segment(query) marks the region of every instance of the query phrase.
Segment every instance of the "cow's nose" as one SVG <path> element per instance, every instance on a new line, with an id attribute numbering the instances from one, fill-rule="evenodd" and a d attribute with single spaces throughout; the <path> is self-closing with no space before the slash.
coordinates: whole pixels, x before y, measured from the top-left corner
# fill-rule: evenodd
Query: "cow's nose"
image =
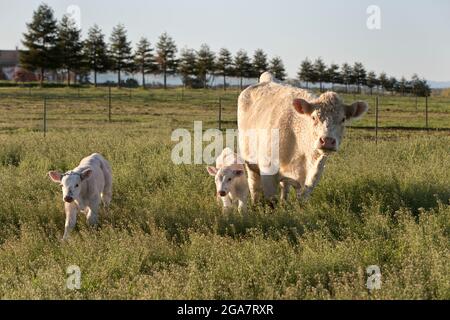
<path id="1" fill-rule="evenodd" d="M 336 145 L 336 139 L 331 137 L 323 137 L 321 138 L 320 139 L 320 143 L 322 148 L 325 149 L 335 149 Z"/>
<path id="2" fill-rule="evenodd" d="M 222 197 L 226 196 L 226 192 L 224 191 L 219 191 L 218 194 Z"/>
<path id="3" fill-rule="evenodd" d="M 69 196 L 65 196 L 64 199 L 64 201 L 69 203 L 73 202 L 73 198 Z"/>

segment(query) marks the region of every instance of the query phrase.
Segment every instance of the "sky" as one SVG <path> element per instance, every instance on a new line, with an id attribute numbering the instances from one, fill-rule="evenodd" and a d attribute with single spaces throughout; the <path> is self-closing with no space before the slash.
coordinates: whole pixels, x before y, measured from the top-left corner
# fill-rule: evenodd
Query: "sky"
<path id="1" fill-rule="evenodd" d="M 234 52 L 242 48 L 252 55 L 255 49 L 263 48 L 270 57 L 279 56 L 283 59 L 289 77 L 295 77 L 301 61 L 307 57 L 313 60 L 320 56 L 326 63 L 361 62 L 369 69 L 379 73 L 383 71 L 397 77 L 404 76 L 408 78 L 414 73 L 433 81 L 450 81 L 450 0 L 281 0 L 172 0 L 168 1 L 140 0 L 114 1 L 98 0 L 45 0 L 53 8 L 58 19 L 72 6 L 79 8 L 81 26 L 84 36 L 88 28 L 96 22 L 108 37 L 114 25 L 121 23 L 125 25 L 133 45 L 144 35 L 154 44 L 161 32 L 168 32 L 180 47 L 199 48 L 202 43 L 206 43 L 216 52 L 223 46 Z M 22 48 L 21 39 L 33 12 L 42 1 L 28 0 L 0 0 L 0 49 Z M 377 6 L 379 14 L 375 11 L 366 12 L 371 5 Z"/>

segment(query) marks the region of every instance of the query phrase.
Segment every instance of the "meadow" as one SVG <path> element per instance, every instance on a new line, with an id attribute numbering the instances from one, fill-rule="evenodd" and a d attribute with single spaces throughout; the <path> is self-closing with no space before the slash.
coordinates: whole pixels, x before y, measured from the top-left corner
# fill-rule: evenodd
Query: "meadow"
<path id="1" fill-rule="evenodd" d="M 27 299 L 450 299 L 450 131 L 401 130 L 387 129 L 379 131 L 379 140 L 375 142 L 373 96 L 343 95 L 348 103 L 354 98 L 368 101 L 371 107 L 369 114 L 349 128 L 340 151 L 330 158 L 321 181 L 307 204 L 298 204 L 292 195 L 290 202 L 275 208 L 256 206 L 243 215 L 237 212 L 222 213 L 215 200 L 214 182 L 202 165 L 174 165 L 170 157 L 173 144 L 169 136 L 175 128 L 193 129 L 193 121 L 203 121 L 203 128 L 217 128 L 218 100 L 222 100 L 223 128 L 236 128 L 236 91 L 172 89 L 168 90 L 112 89 L 111 121 L 108 121 L 108 88 L 63 89 L 0 88 L 0 299 Z M 46 176 L 50 169 L 68 170 L 76 166 L 81 158 L 93 152 L 101 152 L 112 164 L 114 180 L 112 205 L 108 212 L 100 211 L 100 226 L 94 229 L 86 226 L 84 214 L 80 214 L 76 228 L 67 242 L 61 242 L 64 218 L 60 187 Z M 385 96 L 380 99 L 380 127 L 424 128 L 425 124 L 424 101 L 409 97 Z M 429 127 L 450 129 L 450 100 L 432 96 L 429 100 Z M 81 289 L 72 291 L 66 288 L 66 268 L 75 264 L 81 268 Z M 368 290 L 366 268 L 372 265 L 380 266 L 382 283 L 380 290 Z M 47 135 L 43 135 L 43 97 L 47 97 Z"/>

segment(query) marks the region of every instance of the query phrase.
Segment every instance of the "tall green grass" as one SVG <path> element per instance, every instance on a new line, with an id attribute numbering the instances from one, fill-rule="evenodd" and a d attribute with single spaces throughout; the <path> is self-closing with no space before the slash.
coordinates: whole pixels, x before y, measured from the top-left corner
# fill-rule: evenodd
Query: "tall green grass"
<path id="1" fill-rule="evenodd" d="M 386 135 L 377 145 L 358 131 L 350 131 L 340 151 L 329 160 L 323 178 L 307 204 L 300 205 L 291 197 L 290 202 L 273 210 L 267 207 L 252 207 L 245 215 L 234 212 L 223 215 L 215 200 L 213 182 L 202 165 L 174 165 L 170 158 L 171 146 L 167 129 L 163 124 L 153 127 L 145 124 L 125 131 L 116 123 L 99 129 L 53 131 L 44 139 L 40 133 L 18 132 L 0 135 L 0 298 L 63 299 L 162 299 L 405 299 L 450 299 L 450 160 L 448 136 L 416 133 L 413 138 L 402 133 Z M 113 201 L 109 212 L 101 211 L 101 226 L 95 230 L 87 227 L 82 213 L 69 241 L 61 242 L 64 220 L 60 188 L 45 176 L 50 169 L 67 170 L 76 166 L 79 160 L 92 152 L 101 152 L 112 164 L 114 179 Z M 82 273 L 80 291 L 66 289 L 66 267 L 78 264 Z M 370 265 L 379 265 L 382 275 L 381 290 L 368 291 L 366 268 Z"/>

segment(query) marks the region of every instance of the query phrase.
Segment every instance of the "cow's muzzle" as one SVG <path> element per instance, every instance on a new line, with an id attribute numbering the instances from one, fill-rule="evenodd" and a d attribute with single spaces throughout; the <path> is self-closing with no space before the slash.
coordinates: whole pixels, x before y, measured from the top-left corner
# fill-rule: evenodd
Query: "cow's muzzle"
<path id="1" fill-rule="evenodd" d="M 335 138 L 329 137 L 321 137 L 319 140 L 319 145 L 321 150 L 326 151 L 337 151 L 337 142 Z"/>

